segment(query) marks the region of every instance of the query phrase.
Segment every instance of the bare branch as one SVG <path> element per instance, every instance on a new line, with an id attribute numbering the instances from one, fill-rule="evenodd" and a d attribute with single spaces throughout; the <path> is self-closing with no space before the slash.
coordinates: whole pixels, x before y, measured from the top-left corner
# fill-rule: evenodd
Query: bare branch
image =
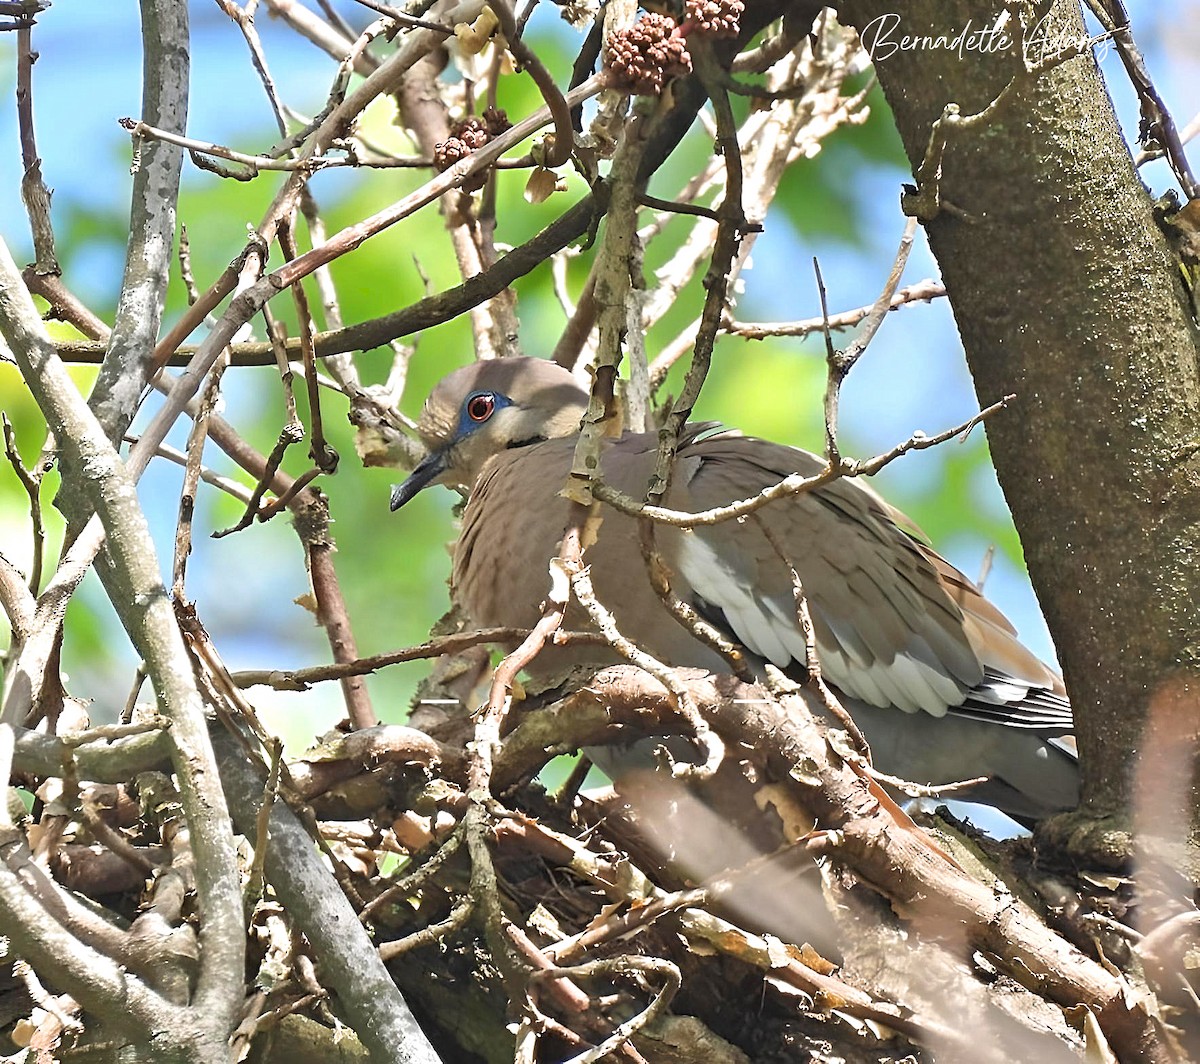
<path id="1" fill-rule="evenodd" d="M 159 142 L 140 145 L 131 198 L 130 236 L 121 293 L 107 353 L 89 401 L 110 439 L 117 442 L 125 433 L 144 394 L 164 305 L 175 233 L 177 199 L 182 160 L 179 149 Z M 186 126 L 190 61 L 187 3 L 182 0 L 141 0 L 143 60 L 143 120 L 180 134 Z"/>
<path id="2" fill-rule="evenodd" d="M 440 1064 L 440 1060 L 415 1020 L 342 890 L 325 868 L 309 834 L 285 803 L 275 802 L 271 808 L 266 874 L 281 902 L 311 943 L 329 986 L 336 992 L 349 1020 L 374 1059 L 397 1064 Z M 246 759 L 241 745 L 231 735 L 214 736 L 224 784 L 240 830 L 253 837 L 265 779 Z"/>
<path id="3" fill-rule="evenodd" d="M 879 305 L 877 301 L 872 304 L 828 316 L 779 323 L 730 321 L 724 327 L 726 332 L 750 340 L 761 340 L 771 336 L 788 337 L 805 337 L 826 328 L 837 330 L 853 327 L 866 318 Z M 944 285 L 930 278 L 897 289 L 891 298 L 888 310 L 894 310 L 911 302 L 925 302 L 946 296 Z"/>
<path id="4" fill-rule="evenodd" d="M 1144 139 L 1158 141 L 1188 201 L 1197 197 L 1198 187 L 1183 147 L 1184 142 L 1169 111 L 1149 74 L 1143 57 L 1133 37 L 1129 15 L 1122 0 L 1088 0 L 1088 6 L 1114 41 L 1131 83 L 1137 94 L 1146 131 Z"/>
<path id="5" fill-rule="evenodd" d="M 153 678 L 162 714 L 172 721 L 172 749 L 196 854 L 197 885 L 205 918 L 201 928 L 202 954 L 196 999 L 215 1031 L 232 1029 L 234 1004 L 232 992 L 241 986 L 244 944 L 236 860 L 227 808 L 217 779 L 201 699 L 159 575 L 156 552 L 137 501 L 132 479 L 57 358 L 6 247 L 0 243 L 0 328 L 58 441 L 82 473 L 79 485 L 111 534 L 108 551 L 113 573 L 112 601 Z M 35 690 L 43 678 L 22 673 Z M 7 702 L 4 719 L 12 720 Z"/>
<path id="6" fill-rule="evenodd" d="M 864 320 L 863 327 L 855 338 L 841 351 L 835 351 L 830 334 L 824 286 L 818 268 L 817 273 L 827 351 L 827 379 L 824 401 L 826 456 L 831 466 L 840 467 L 842 461 L 838 441 L 838 409 L 841 389 L 847 376 L 878 331 L 891 305 L 910 252 L 917 226 L 917 217 L 909 217 L 894 260 L 883 290 Z"/>
<path id="7" fill-rule="evenodd" d="M 32 24 L 24 24 L 17 31 L 17 74 L 16 97 L 23 169 L 21 193 L 29 217 L 36 259 L 34 271 L 40 275 L 57 276 L 60 272 L 56 254 L 54 235 L 50 214 L 51 194 L 42 177 L 41 160 L 37 153 L 33 114 L 32 69 L 37 57 L 31 46 Z"/>
<path id="8" fill-rule="evenodd" d="M 0 412 L 0 423 L 2 423 L 5 453 L 28 498 L 32 541 L 32 559 L 28 581 L 28 589 L 35 597 L 41 585 L 44 551 L 46 535 L 41 503 L 41 469 L 36 475 L 27 468 L 21 458 L 12 426 L 6 412 Z"/>

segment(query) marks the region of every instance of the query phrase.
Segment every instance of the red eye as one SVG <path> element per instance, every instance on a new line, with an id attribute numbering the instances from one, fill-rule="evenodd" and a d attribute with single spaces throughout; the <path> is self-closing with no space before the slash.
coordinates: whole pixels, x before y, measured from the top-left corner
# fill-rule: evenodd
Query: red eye
<path id="1" fill-rule="evenodd" d="M 490 393 L 480 393 L 470 397 L 467 401 L 466 406 L 467 415 L 474 421 L 478 423 L 484 422 L 493 414 L 496 405 L 495 396 Z"/>

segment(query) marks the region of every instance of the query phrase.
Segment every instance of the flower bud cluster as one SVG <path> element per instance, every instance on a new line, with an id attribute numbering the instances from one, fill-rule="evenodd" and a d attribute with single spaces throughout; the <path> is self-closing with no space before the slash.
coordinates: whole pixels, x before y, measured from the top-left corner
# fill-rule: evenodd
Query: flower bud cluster
<path id="1" fill-rule="evenodd" d="M 673 18 L 664 14 L 650 13 L 644 15 L 632 26 L 609 36 L 607 51 L 607 66 L 613 86 L 637 94 L 658 95 L 667 79 L 691 72 L 691 59 L 685 42 Z"/>
<path id="2" fill-rule="evenodd" d="M 443 171 L 483 147 L 492 139 L 512 126 L 503 110 L 490 107 L 480 116 L 471 116 L 452 125 L 450 137 L 435 144 L 433 155 L 435 165 L 439 171 Z M 470 192 L 482 186 L 484 175 L 480 174 L 463 188 Z"/>

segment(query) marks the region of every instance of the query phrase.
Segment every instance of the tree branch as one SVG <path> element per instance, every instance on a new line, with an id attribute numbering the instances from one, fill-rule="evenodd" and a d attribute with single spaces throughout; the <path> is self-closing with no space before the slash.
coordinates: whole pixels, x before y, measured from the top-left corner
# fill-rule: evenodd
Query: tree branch
<path id="1" fill-rule="evenodd" d="M 130 229 L 124 277 L 107 353 L 88 403 L 112 441 L 119 441 L 130 424 L 143 395 L 165 302 L 172 250 L 175 239 L 176 209 L 183 154 L 178 148 L 161 142 L 141 143 L 133 176 Z M 143 60 L 143 121 L 182 135 L 187 119 L 190 54 L 187 5 L 185 0 L 141 0 Z"/>
<path id="2" fill-rule="evenodd" d="M 160 577 L 156 552 L 130 476 L 56 356 L 6 246 L 0 243 L 0 327 L 23 375 L 79 479 L 78 490 L 85 492 L 109 536 L 109 554 L 115 586 L 109 594 L 155 685 L 161 714 L 172 721 L 172 756 L 195 849 L 197 884 L 203 917 L 201 929 L 202 955 L 196 995 L 215 1038 L 232 1029 L 243 976 L 244 940 L 237 866 L 230 819 L 216 773 L 201 698 Z"/>

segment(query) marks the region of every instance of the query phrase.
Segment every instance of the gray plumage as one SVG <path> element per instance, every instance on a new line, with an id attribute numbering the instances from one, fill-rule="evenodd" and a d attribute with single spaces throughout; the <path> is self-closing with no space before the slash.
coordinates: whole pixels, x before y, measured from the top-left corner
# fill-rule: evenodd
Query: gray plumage
<path id="1" fill-rule="evenodd" d="M 1071 731 L 1071 712 L 1060 678 L 1019 642 L 1011 625 L 967 578 L 918 539 L 912 524 L 860 480 L 842 479 L 811 492 L 774 501 L 747 518 L 687 529 L 659 525 L 656 543 L 673 572 L 673 591 L 762 658 L 797 673 L 804 668 L 804 642 L 796 617 L 790 574 L 772 542 L 780 546 L 803 583 L 814 625 L 818 659 L 872 745 L 876 764 L 882 771 L 921 782 L 942 783 L 985 775 L 992 778 L 970 795 L 1027 820 L 1075 805 L 1079 777 L 1073 756 L 1045 739 Z M 393 510 L 429 483 L 460 485 L 471 489 L 454 557 L 451 594 L 476 624 L 530 627 L 537 621 L 570 504 L 557 493 L 566 481 L 587 396 L 564 369 L 537 359 L 479 363 L 448 375 L 431 394 L 418 427 L 430 454 L 393 493 Z M 605 505 L 597 541 L 586 552 L 595 589 L 625 635 L 668 664 L 723 670 L 725 663 L 670 616 L 648 583 L 637 542 L 636 521 Z M 688 426 L 664 506 L 697 512 L 751 496 L 793 473 L 816 474 L 825 463 L 814 454 L 708 426 Z M 602 444 L 602 478 L 626 494 L 641 498 L 654 465 L 657 441 L 653 434 L 628 434 Z M 558 675 L 568 663 L 607 664 L 617 659 L 604 647 L 547 648 L 530 667 L 535 676 Z M 572 602 L 566 627 L 588 627 L 585 613 Z"/>

